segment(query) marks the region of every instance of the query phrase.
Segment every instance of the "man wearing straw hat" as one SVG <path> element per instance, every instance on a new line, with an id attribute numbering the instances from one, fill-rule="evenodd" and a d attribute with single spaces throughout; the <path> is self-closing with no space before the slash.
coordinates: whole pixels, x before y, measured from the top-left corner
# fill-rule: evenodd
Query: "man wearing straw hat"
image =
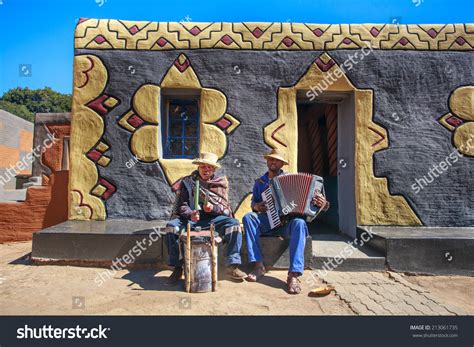
<path id="1" fill-rule="evenodd" d="M 217 162 L 217 154 L 202 152 L 199 157 L 192 162 L 199 167 L 191 175 L 184 177 L 173 185 L 172 190 L 178 194 L 173 208 L 172 219 L 168 222 L 167 227 L 173 227 L 176 232 L 167 234 L 167 244 L 169 255 L 169 264 L 175 268 L 164 285 L 173 286 L 181 279 L 183 272 L 183 260 L 179 250 L 179 233 L 184 230 L 189 222 L 193 228 L 209 229 L 211 224 L 215 224 L 215 229 L 227 244 L 225 261 L 227 266 L 227 275 L 234 280 L 243 280 L 248 276 L 237 267 L 241 264 L 240 250 L 242 243 L 242 234 L 239 221 L 233 218 L 232 210 L 228 200 L 228 182 L 226 176 L 216 176 L 215 171 L 221 167 Z M 197 188 L 199 192 L 196 197 Z"/>
<path id="2" fill-rule="evenodd" d="M 254 268 L 247 278 L 248 281 L 257 281 L 264 275 L 266 271 L 264 266 L 259 244 L 260 235 L 284 235 L 290 239 L 290 264 L 287 281 L 287 289 L 289 294 L 299 294 L 301 291 L 300 282 L 298 277 L 302 275 L 304 268 L 304 252 L 306 237 L 308 234 L 308 228 L 304 219 L 300 218 L 292 218 L 286 224 L 271 231 L 267 213 L 266 215 L 267 208 L 261 196 L 263 191 L 269 187 L 270 178 L 285 174 L 282 167 L 288 163 L 283 154 L 274 148 L 272 151 L 264 156 L 267 162 L 268 171 L 265 174 L 255 181 L 251 205 L 253 212 L 247 214 L 243 217 L 243 221 L 248 251 L 248 255 L 249 261 L 254 263 Z M 326 210 L 329 208 L 329 204 L 323 195 L 318 195 L 312 200 L 315 205 Z"/>

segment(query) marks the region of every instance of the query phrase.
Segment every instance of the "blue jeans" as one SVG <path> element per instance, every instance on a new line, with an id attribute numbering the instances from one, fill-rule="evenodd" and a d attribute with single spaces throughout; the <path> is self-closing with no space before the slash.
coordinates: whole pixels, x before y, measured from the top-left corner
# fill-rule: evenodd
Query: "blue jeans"
<path id="1" fill-rule="evenodd" d="M 187 222 L 190 222 L 192 231 L 196 227 L 200 227 L 204 230 L 208 230 L 211 224 L 214 224 L 216 232 L 222 237 L 227 245 L 226 249 L 225 264 L 228 265 L 241 264 L 241 259 L 240 252 L 242 244 L 242 234 L 239 221 L 233 218 L 222 215 L 217 216 L 204 217 L 200 221 L 194 222 L 181 218 L 174 219 L 168 222 L 167 227 L 174 227 L 176 232 L 174 233 L 168 233 L 166 236 L 166 240 L 169 256 L 169 265 L 174 266 L 183 266 L 183 260 L 180 256 L 179 247 L 179 235 L 181 231 L 186 229 Z"/>
<path id="2" fill-rule="evenodd" d="M 301 218 L 294 218 L 290 220 L 284 226 L 271 230 L 268 218 L 266 213 L 256 213 L 252 212 L 246 214 L 243 218 L 243 222 L 248 252 L 248 257 L 250 262 L 261 262 L 262 258 L 259 241 L 261 235 L 276 236 L 284 236 L 290 239 L 290 265 L 289 272 L 297 272 L 302 274 L 304 270 L 304 255 L 305 243 L 308 233 L 308 229 L 305 221 Z"/>

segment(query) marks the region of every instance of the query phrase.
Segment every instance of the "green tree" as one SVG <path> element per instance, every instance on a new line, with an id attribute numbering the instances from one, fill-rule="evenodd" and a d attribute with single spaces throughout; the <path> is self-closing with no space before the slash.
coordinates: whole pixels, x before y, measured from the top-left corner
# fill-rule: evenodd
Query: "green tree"
<path id="1" fill-rule="evenodd" d="M 20 105 L 16 104 L 6 101 L 0 100 L 0 109 L 4 110 L 13 114 L 19 117 L 34 123 L 34 116 L 24 105 Z"/>
<path id="2" fill-rule="evenodd" d="M 0 108 L 12 113 L 22 118 L 23 118 L 33 122 L 35 113 L 62 112 L 71 112 L 71 95 L 57 92 L 48 87 L 33 90 L 28 88 L 23 88 L 17 87 L 6 92 L 0 99 Z"/>

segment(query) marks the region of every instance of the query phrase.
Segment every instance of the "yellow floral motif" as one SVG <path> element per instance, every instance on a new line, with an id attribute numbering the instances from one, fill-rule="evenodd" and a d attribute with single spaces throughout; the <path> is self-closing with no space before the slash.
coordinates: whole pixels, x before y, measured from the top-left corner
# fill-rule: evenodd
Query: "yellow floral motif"
<path id="1" fill-rule="evenodd" d="M 464 86 L 456 89 L 451 95 L 449 99 L 449 107 L 451 112 L 446 114 L 439 119 L 439 122 L 449 130 L 454 132 L 453 135 L 453 142 L 456 149 L 461 153 L 467 156 L 474 157 L 474 86 Z M 457 122 L 462 123 L 461 125 L 457 125 Z M 456 122 L 452 123 L 453 118 Z"/>
<path id="2" fill-rule="evenodd" d="M 134 155 L 140 160 L 146 162 L 153 162 L 158 161 L 163 169 L 169 184 L 173 184 L 180 178 L 191 173 L 195 168 L 191 159 L 163 159 L 161 151 L 161 134 L 159 126 L 160 112 L 159 102 L 160 92 L 163 88 L 172 89 L 193 89 L 200 93 L 200 119 L 201 117 L 199 151 L 207 151 L 214 152 L 220 159 L 225 155 L 227 144 L 227 135 L 231 134 L 240 124 L 238 120 L 226 112 L 227 106 L 227 100 L 225 95 L 216 89 L 206 88 L 202 86 L 187 57 L 182 53 L 165 75 L 159 86 L 147 84 L 140 87 L 134 95 L 132 108 L 119 119 L 119 124 L 124 128 L 132 132 L 131 149 Z M 224 117 L 230 125 L 224 130 L 214 124 Z M 135 128 L 133 118 L 138 116 L 141 120 Z"/>

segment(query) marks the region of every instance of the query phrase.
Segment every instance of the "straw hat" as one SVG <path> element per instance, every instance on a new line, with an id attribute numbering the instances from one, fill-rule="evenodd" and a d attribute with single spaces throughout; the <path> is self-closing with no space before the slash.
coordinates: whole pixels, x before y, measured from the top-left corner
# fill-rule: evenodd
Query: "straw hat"
<path id="1" fill-rule="evenodd" d="M 270 157 L 281 161 L 285 163 L 283 164 L 288 164 L 288 162 L 285 158 L 283 154 L 277 149 L 272 149 L 269 154 L 264 155 L 265 160 L 266 159 Z"/>
<path id="2" fill-rule="evenodd" d="M 210 165 L 216 168 L 217 169 L 221 167 L 217 162 L 218 158 L 214 153 L 206 152 L 201 152 L 199 156 L 199 158 L 194 159 L 192 163 L 192 164 L 199 165 L 201 164 Z"/>

